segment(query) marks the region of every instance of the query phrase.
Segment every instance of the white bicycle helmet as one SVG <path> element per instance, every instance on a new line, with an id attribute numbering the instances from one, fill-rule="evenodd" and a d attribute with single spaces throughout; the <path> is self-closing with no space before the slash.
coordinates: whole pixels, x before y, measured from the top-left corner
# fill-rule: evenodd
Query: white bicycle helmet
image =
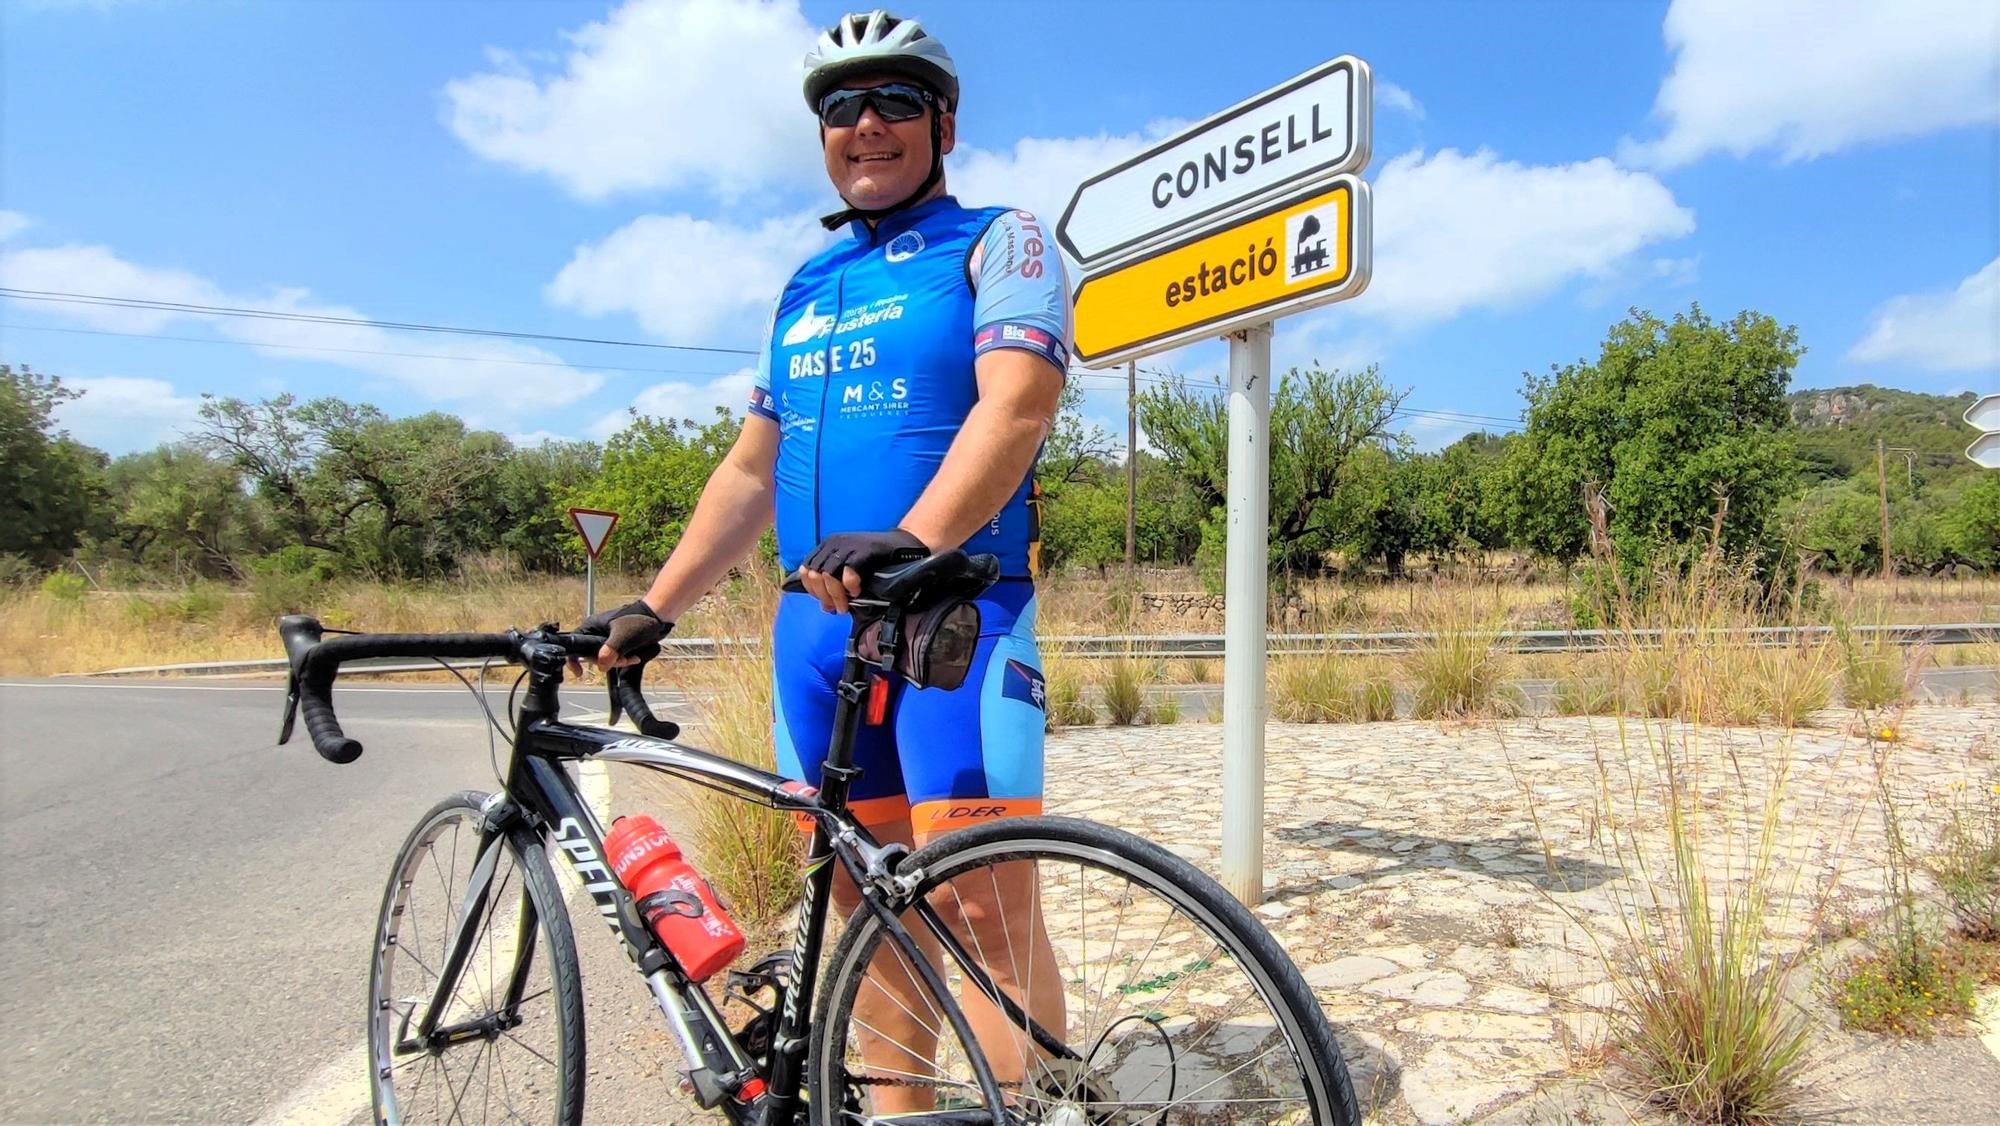
<path id="1" fill-rule="evenodd" d="M 955 64 L 940 41 L 926 33 L 918 20 L 897 17 L 880 8 L 869 12 L 848 14 L 832 27 L 825 30 L 805 59 L 804 95 L 808 106 L 816 112 L 823 97 L 846 79 L 857 74 L 892 74 L 913 79 L 943 97 L 947 109 L 956 109 L 960 87 Z"/>

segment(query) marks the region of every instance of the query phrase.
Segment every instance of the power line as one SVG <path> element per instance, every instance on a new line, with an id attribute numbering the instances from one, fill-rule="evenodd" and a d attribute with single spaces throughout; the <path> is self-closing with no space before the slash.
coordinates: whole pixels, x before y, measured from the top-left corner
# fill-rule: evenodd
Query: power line
<path id="1" fill-rule="evenodd" d="M 534 360 L 346 348 L 326 346 L 281 344 L 231 339 L 200 338 L 109 330 L 30 326 L 0 323 L 0 329 L 119 337 L 204 344 L 289 350 L 293 351 L 364 355 L 564 368 L 588 372 L 594 371 L 720 377 L 734 373 L 725 371 L 575 364 L 557 360 Z"/>
<path id="2" fill-rule="evenodd" d="M 209 305 L 53 291 L 32 290 L 0 287 L 0 295 L 25 300 L 114 307 L 200 315 L 235 317 L 301 323 L 324 324 L 403 331 L 588 344 L 736 355 L 755 355 L 754 350 L 701 346 L 691 346 L 503 330 L 389 321 L 238 307 Z"/>

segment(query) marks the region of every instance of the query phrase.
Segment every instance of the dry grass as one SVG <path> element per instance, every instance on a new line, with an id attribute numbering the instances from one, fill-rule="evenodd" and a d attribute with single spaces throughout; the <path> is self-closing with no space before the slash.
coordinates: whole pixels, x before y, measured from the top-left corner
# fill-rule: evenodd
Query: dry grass
<path id="1" fill-rule="evenodd" d="M 1506 661 L 1497 645 L 1498 626 L 1492 609 L 1457 598 L 1444 588 L 1434 588 L 1417 599 L 1414 624 L 1426 635 L 1401 661 L 1402 673 L 1413 686 L 1413 711 L 1418 718 L 1457 718 L 1495 714 L 1508 705 L 1501 690 Z"/>
<path id="2" fill-rule="evenodd" d="M 666 807 L 662 820 L 676 832 L 683 832 L 701 871 L 736 916 L 748 923 L 766 924 L 791 908 L 801 892 L 802 837 L 788 814 L 701 787 L 676 782 L 656 773 L 632 770 L 618 779 L 619 794 L 636 802 Z M 705 749 L 765 770 L 776 770 L 771 740 L 772 676 L 768 645 L 771 621 L 778 594 L 772 582 L 751 583 L 740 592 L 736 616 L 714 619 L 720 635 L 758 642 L 727 645 L 715 660 L 685 666 L 677 686 L 686 688 L 701 716 L 694 739 Z"/>
<path id="3" fill-rule="evenodd" d="M 1599 947 L 1620 1001 L 1612 1020 L 1621 1055 L 1657 1105 L 1678 1121 L 1745 1124 L 1786 1116 L 1798 1110 L 1809 1030 L 1786 994 L 1801 943 L 1778 935 L 1814 933 L 1822 927 L 1829 892 L 1801 888 L 1802 865 L 1786 862 L 1802 849 L 1831 852 L 1847 835 L 1827 827 L 1822 807 L 1792 793 L 1793 742 L 1789 732 L 1808 713 L 1823 705 L 1839 664 L 1831 643 L 1772 650 L 1731 649 L 1717 634 L 1742 623 L 1757 604 L 1754 584 L 1709 555 L 1684 574 L 1658 574 L 1643 606 L 1619 582 L 1601 607 L 1616 642 L 1571 691 L 1580 711 L 1603 706 L 1606 678 L 1619 700 L 1680 722 L 1612 721 L 1594 746 L 1598 781 L 1590 836 L 1602 862 L 1626 877 L 1607 885 L 1623 935 L 1617 947 Z M 1708 731 L 1753 715 L 1771 715 L 1779 728 L 1753 756 L 1714 746 Z M 1638 632 L 1649 628 L 1675 631 L 1656 649 Z M 1608 552 L 1601 507 L 1593 505 L 1601 549 Z M 1517 773 L 1517 781 L 1533 807 L 1534 780 Z M 1546 849 L 1561 847 L 1536 818 Z"/>

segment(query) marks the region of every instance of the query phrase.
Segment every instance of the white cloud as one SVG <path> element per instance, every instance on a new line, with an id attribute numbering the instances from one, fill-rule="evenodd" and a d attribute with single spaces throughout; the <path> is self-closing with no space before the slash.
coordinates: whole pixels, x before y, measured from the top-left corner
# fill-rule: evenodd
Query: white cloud
<path id="1" fill-rule="evenodd" d="M 211 318 L 193 312 L 65 303 L 45 305 L 42 310 L 117 331 L 155 333 L 178 323 L 207 323 L 221 336 L 256 346 L 270 355 L 332 363 L 386 377 L 430 400 L 472 402 L 512 410 L 563 405 L 589 395 L 603 379 L 568 366 L 553 352 L 521 342 L 460 337 L 441 343 L 435 338 L 362 326 L 234 317 Z M 161 302 L 239 307 L 334 318 L 365 319 L 356 309 L 312 302 L 306 289 L 279 288 L 260 295 L 232 294 L 193 273 L 133 264 L 100 245 L 19 250 L 0 255 L 0 283 L 9 287 L 108 295 Z"/>
<path id="2" fill-rule="evenodd" d="M 28 216 L 19 212 L 8 210 L 0 210 L 0 242 L 6 241 L 31 225 L 32 221 Z"/>
<path id="3" fill-rule="evenodd" d="M 1423 121 L 1426 117 L 1426 110 L 1406 89 L 1395 84 L 1383 82 L 1375 85 L 1374 90 L 1377 101 L 1382 104 L 1398 110 L 1418 121 Z"/>
<path id="4" fill-rule="evenodd" d="M 808 215 L 769 219 L 753 229 L 675 214 L 643 216 L 595 244 L 581 247 L 544 291 L 549 302 L 593 316 L 629 311 L 647 331 L 674 343 L 699 345 L 750 339 L 750 325 L 760 326 L 783 286 L 799 265 L 832 237 Z"/>
<path id="5" fill-rule="evenodd" d="M 1839 0 L 1676 0 L 1666 16 L 1664 34 L 1676 57 L 1655 101 L 1654 116 L 1665 122 L 1666 135 L 1651 141 L 1626 141 L 1620 159 L 1641 164 L 1677 168 L 1716 150 L 1739 156 L 1772 148 L 1786 160 L 1809 159 L 1863 143 L 2000 120 L 2000 49 L 2000 6 L 1989 0 Z"/>
<path id="6" fill-rule="evenodd" d="M 2000 369 L 2000 258 L 1996 258 L 1948 293 L 1895 296 L 1876 311 L 1870 333 L 1849 352 L 1848 359 L 1863 362 L 1898 362 L 1934 371 L 1972 371 Z"/>
<path id="7" fill-rule="evenodd" d="M 738 415 L 744 412 L 754 380 L 754 368 L 747 367 L 703 384 L 680 381 L 661 382 L 640 391 L 631 401 L 630 408 L 641 414 L 660 418 L 689 419 L 704 425 L 713 419 L 715 407 L 721 406 Z M 622 407 L 603 415 L 585 429 L 591 438 L 602 440 L 625 428 L 631 417 L 627 409 Z"/>
<path id="8" fill-rule="evenodd" d="M 595 200 L 625 191 L 696 186 L 730 197 L 769 190 L 773 183 L 808 186 L 821 176 L 815 124 L 801 96 L 801 62 L 816 33 L 793 2 L 708 0 L 631 0 L 604 19 L 565 34 L 570 46 L 554 73 L 536 74 L 520 57 L 497 51 L 489 53 L 496 69 L 451 81 L 445 88 L 450 129 L 472 150 L 487 159 L 551 176 L 577 197 Z"/>
<path id="9" fill-rule="evenodd" d="M 1066 138 L 1022 138 L 1008 151 L 993 151 L 962 144 L 948 160 L 948 184 L 953 195 L 967 207 L 1008 206 L 1030 211 L 1048 223 L 1051 235 L 1077 186 L 1089 176 L 1106 169 L 1180 127 L 1180 122 L 1161 121 L 1149 126 L 1145 133 Z"/>
<path id="10" fill-rule="evenodd" d="M 1428 158 L 1415 150 L 1390 160 L 1374 183 L 1374 273 L 1369 289 L 1351 307 L 1355 313 L 1406 326 L 1448 319 L 1474 307 L 1514 308 L 1545 296 L 1575 277 L 1604 275 L 1647 245 L 1693 232 L 1694 213 L 1676 203 L 1671 192 L 1652 175 L 1620 169 L 1605 157 L 1561 166 L 1527 166 L 1501 160 L 1486 149 L 1469 155 L 1448 148 Z"/>
<path id="11" fill-rule="evenodd" d="M 64 379 L 65 386 L 82 393 L 81 397 L 59 405 L 53 413 L 57 423 L 80 441 L 116 455 L 178 440 L 193 427 L 200 398 L 181 395 L 166 381 L 148 378 L 103 377 Z"/>

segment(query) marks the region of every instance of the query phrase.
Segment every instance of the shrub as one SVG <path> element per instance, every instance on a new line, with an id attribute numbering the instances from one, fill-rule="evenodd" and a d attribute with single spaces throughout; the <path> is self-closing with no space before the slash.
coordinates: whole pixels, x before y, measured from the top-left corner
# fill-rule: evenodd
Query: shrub
<path id="1" fill-rule="evenodd" d="M 1148 710 L 1151 723 L 1163 725 L 1172 725 L 1180 722 L 1182 709 L 1179 695 L 1168 691 L 1154 699 Z"/>
<path id="2" fill-rule="evenodd" d="M 45 576 L 40 584 L 41 592 L 60 603 L 79 603 L 88 591 L 88 584 L 82 577 L 63 571 L 54 571 Z"/>
<path id="3" fill-rule="evenodd" d="M 338 573 L 339 557 L 332 552 L 293 543 L 252 561 L 250 570 L 257 575 L 288 576 L 301 578 L 314 583 L 323 583 L 335 578 Z"/>
<path id="4" fill-rule="evenodd" d="M 323 584 L 306 574 L 273 571 L 253 574 L 249 581 L 251 597 L 246 610 L 250 625 L 268 628 L 281 615 L 313 612 L 320 599 Z"/>

